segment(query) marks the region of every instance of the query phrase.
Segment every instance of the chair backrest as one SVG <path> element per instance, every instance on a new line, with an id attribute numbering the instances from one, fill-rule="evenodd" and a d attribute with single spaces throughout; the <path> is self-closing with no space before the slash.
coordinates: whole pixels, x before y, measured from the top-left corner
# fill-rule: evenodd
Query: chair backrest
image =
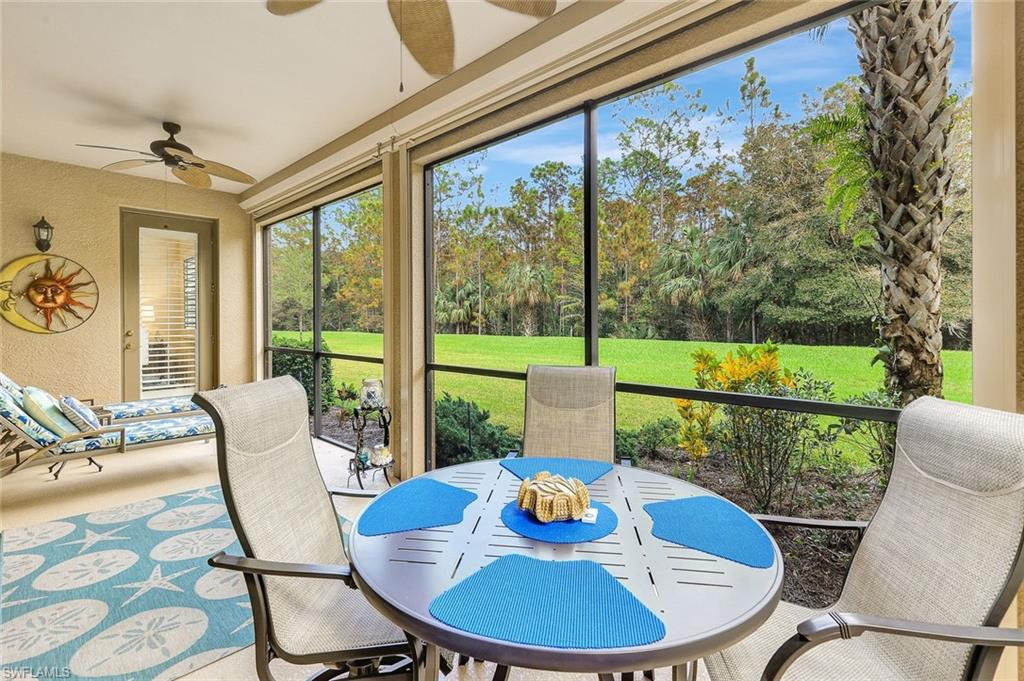
<path id="1" fill-rule="evenodd" d="M 1024 416 L 930 398 L 920 398 L 904 409 L 899 422 L 894 466 L 886 493 L 856 552 L 841 598 L 834 609 L 930 622 L 969 625 L 997 625 L 1020 584 L 1021 545 L 1024 534 Z M 981 659 L 970 646 L 892 636 L 879 637 L 874 642 L 888 657 L 903 666 L 905 678 L 959 679 L 977 669 Z"/>
<path id="2" fill-rule="evenodd" d="M 347 564 L 340 525 L 316 461 L 310 435 L 307 401 L 303 387 L 289 375 L 259 382 L 198 393 L 193 399 L 210 414 L 216 424 L 218 467 L 226 506 L 245 555 L 266 560 L 304 563 Z M 275 611 L 290 612 L 308 588 L 304 579 L 268 577 L 263 580 L 272 624 Z"/>
<path id="3" fill-rule="evenodd" d="M 530 365 L 527 371 L 523 455 L 533 457 L 556 456 L 614 462 L 615 404 L 615 367 L 569 367 Z"/>

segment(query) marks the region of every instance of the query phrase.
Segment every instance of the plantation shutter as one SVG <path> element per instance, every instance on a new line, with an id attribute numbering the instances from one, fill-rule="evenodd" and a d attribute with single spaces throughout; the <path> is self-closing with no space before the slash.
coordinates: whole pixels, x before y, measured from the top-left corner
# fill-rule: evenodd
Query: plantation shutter
<path id="1" fill-rule="evenodd" d="M 198 253 L 198 237 L 195 233 L 161 229 L 141 228 L 139 236 L 140 366 L 141 398 L 191 394 L 198 388 L 199 332 L 197 259 Z"/>

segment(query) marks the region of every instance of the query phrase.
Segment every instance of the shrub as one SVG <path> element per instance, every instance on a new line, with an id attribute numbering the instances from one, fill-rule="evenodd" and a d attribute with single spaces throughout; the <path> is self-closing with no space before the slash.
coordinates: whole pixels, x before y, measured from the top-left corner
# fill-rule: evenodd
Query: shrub
<path id="1" fill-rule="evenodd" d="M 841 432 L 846 435 L 848 441 L 866 454 L 873 468 L 877 470 L 881 483 L 886 485 L 893 464 L 896 436 L 896 423 L 850 419 L 843 419 L 838 425 Z M 850 399 L 848 403 L 860 405 L 897 408 L 901 406 L 899 398 L 891 392 L 883 389 L 864 393 Z"/>
<path id="2" fill-rule="evenodd" d="M 818 416 L 798 412 L 679 400 L 676 407 L 683 421 L 680 430 L 680 446 L 687 448 L 699 460 L 715 445 L 729 455 L 752 498 L 758 512 L 771 512 L 788 508 L 804 474 L 812 463 L 834 459 L 837 453 L 835 443 L 838 435 L 835 429 L 822 425 Z M 697 387 L 704 389 L 827 401 L 834 398 L 831 383 L 815 379 L 809 372 L 802 370 L 794 372 L 781 368 L 778 358 L 778 346 L 770 342 L 750 348 L 740 346 L 735 354 L 729 353 L 720 359 L 714 353 L 701 349 L 693 354 Z"/>
<path id="3" fill-rule="evenodd" d="M 679 423 L 670 417 L 662 417 L 656 420 L 645 423 L 638 429 L 617 428 L 615 434 L 615 447 L 616 455 L 621 459 L 628 459 L 632 460 L 638 457 L 648 457 L 657 454 L 660 449 L 667 447 L 675 447 L 677 434 L 679 429 Z"/>
<path id="4" fill-rule="evenodd" d="M 339 407 L 346 410 L 350 410 L 359 406 L 360 389 L 354 384 L 342 382 L 337 388 L 336 393 Z"/>
<path id="5" fill-rule="evenodd" d="M 314 377 L 312 356 L 274 352 L 272 356 L 272 376 L 291 375 L 301 383 L 306 392 L 309 415 L 314 413 Z M 333 384 L 333 369 L 330 360 L 322 363 L 321 380 L 321 409 L 325 414 L 337 400 Z M 272 345 L 277 347 L 313 350 L 313 339 L 301 339 L 275 334 L 272 338 Z M 321 351 L 330 351 L 322 341 Z"/>
<path id="6" fill-rule="evenodd" d="M 491 423 L 489 411 L 482 409 L 475 403 L 445 393 L 435 404 L 435 461 L 437 467 L 441 467 L 478 460 L 504 457 L 508 452 L 520 449 L 520 440 L 508 431 L 507 426 Z"/>

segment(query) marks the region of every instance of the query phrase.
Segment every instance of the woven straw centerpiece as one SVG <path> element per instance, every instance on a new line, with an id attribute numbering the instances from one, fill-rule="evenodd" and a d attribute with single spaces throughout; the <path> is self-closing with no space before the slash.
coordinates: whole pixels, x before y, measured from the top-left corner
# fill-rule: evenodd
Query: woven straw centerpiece
<path id="1" fill-rule="evenodd" d="M 589 508 L 589 493 L 587 487 L 579 480 L 575 478 L 566 479 L 560 475 L 552 475 L 546 471 L 540 471 L 532 478 L 525 478 L 521 483 L 518 494 L 518 508 L 531 512 L 540 522 L 545 523 L 555 521 L 580 520 Z"/>

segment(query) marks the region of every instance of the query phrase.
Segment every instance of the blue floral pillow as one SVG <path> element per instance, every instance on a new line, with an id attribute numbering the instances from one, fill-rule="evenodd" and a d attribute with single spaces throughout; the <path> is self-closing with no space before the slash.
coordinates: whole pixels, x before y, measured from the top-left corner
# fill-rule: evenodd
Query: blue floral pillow
<path id="1" fill-rule="evenodd" d="M 73 397 L 64 395 L 60 398 L 59 402 L 61 410 L 70 422 L 71 421 L 81 432 L 97 430 L 101 427 L 99 421 L 95 414 L 89 407 Z"/>
<path id="2" fill-rule="evenodd" d="M 20 408 L 23 404 L 22 387 L 5 374 L 0 371 L 0 389 L 6 390 L 14 400 L 14 401 Z"/>

